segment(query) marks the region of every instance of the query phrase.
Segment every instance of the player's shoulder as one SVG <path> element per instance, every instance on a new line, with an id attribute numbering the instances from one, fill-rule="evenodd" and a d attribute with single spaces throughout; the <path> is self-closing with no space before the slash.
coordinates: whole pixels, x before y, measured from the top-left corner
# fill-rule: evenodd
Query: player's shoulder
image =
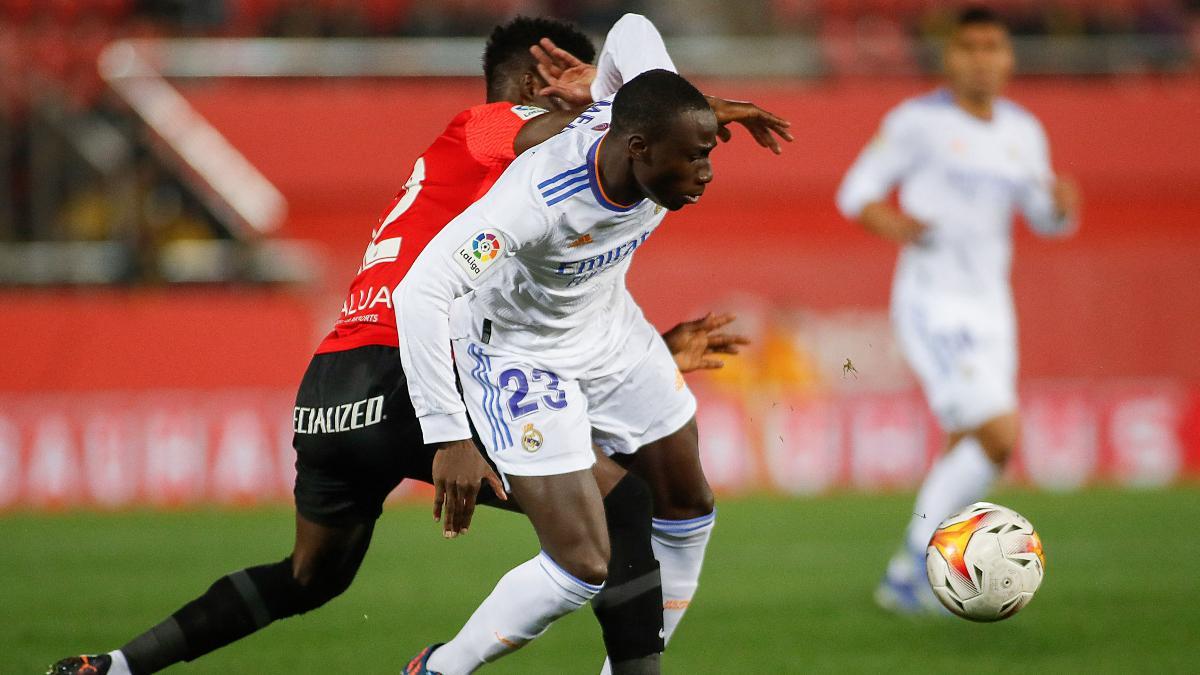
<path id="1" fill-rule="evenodd" d="M 456 120 L 469 152 L 479 163 L 491 166 L 505 166 L 515 158 L 514 142 L 521 129 L 528 120 L 547 112 L 541 108 L 504 102 L 494 102 L 474 106 L 463 111 Z"/>
<path id="2" fill-rule="evenodd" d="M 604 101 L 593 105 L 586 110 L 563 131 L 525 153 L 517 161 L 527 165 L 527 176 L 532 188 L 546 207 L 565 209 L 569 200 L 578 195 L 586 197 L 594 183 L 594 154 L 609 125 L 608 119 L 604 115 L 610 102 Z"/>
<path id="3" fill-rule="evenodd" d="M 597 137 L 604 135 L 611 125 L 611 118 L 613 97 L 608 97 L 594 102 L 581 112 L 577 117 L 564 127 L 564 135 L 575 134 L 581 134 L 586 136 Z"/>
<path id="4" fill-rule="evenodd" d="M 995 102 L 995 108 L 1000 113 L 1022 121 L 1038 123 L 1036 116 L 1025 107 L 1019 103 L 1011 99 L 1004 97 L 998 97 Z"/>
<path id="5" fill-rule="evenodd" d="M 564 203 L 590 188 L 592 173 L 588 153 L 580 152 L 576 142 L 558 142 L 549 147 L 540 146 L 530 153 L 531 170 L 529 174 L 529 181 L 539 200 L 548 208 L 565 208 Z M 563 141 L 579 140 L 563 138 Z"/>
<path id="6" fill-rule="evenodd" d="M 486 199 L 491 203 L 488 208 L 506 208 L 513 203 L 532 204 L 540 208 L 549 210 L 577 193 L 578 186 L 587 187 L 588 170 L 585 156 L 570 143 L 562 143 L 562 133 L 519 155 L 503 172 L 496 184 L 487 194 Z"/>
<path id="7" fill-rule="evenodd" d="M 955 105 L 952 95 L 947 89 L 941 88 L 928 92 L 907 98 L 892 108 L 888 114 L 888 118 L 895 121 L 913 123 L 937 117 L 955 109 Z"/>
<path id="8" fill-rule="evenodd" d="M 545 109 L 535 106 L 515 104 L 508 101 L 500 101 L 473 106 L 462 112 L 472 121 L 514 121 L 522 123 L 547 112 Z"/>
<path id="9" fill-rule="evenodd" d="M 1036 135 L 1044 135 L 1042 124 L 1036 115 L 1020 104 L 1010 99 L 1001 97 L 996 100 L 995 107 L 998 114 L 1003 115 L 1008 122 L 1028 133 L 1032 133 Z"/>

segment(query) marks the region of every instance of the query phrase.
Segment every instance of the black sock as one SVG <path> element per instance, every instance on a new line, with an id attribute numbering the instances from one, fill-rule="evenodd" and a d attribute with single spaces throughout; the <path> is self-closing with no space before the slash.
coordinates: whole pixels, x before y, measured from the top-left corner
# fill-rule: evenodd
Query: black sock
<path id="1" fill-rule="evenodd" d="M 664 650 L 663 631 L 663 603 L 659 566 L 651 547 L 652 502 L 649 489 L 644 481 L 634 475 L 626 475 L 604 500 L 611 548 L 608 579 L 603 590 L 592 601 L 593 610 L 601 626 L 605 645 L 614 673 L 657 673 L 660 653 Z"/>
<path id="2" fill-rule="evenodd" d="M 185 605 L 161 623 L 131 641 L 121 648 L 134 675 L 147 675 L 182 661 L 189 661 L 251 634 L 275 620 L 305 611 L 304 593 L 293 580 L 291 558 L 276 563 L 242 570 L 218 579 L 204 594 Z"/>

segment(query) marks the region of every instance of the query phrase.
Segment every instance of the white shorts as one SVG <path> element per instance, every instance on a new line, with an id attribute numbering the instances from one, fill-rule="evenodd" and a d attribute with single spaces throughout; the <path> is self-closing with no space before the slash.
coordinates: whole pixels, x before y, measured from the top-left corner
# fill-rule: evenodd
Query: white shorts
<path id="1" fill-rule="evenodd" d="M 454 354 L 468 413 L 492 461 L 504 475 L 535 476 L 561 474 L 590 468 L 595 460 L 593 442 L 609 454 L 636 452 L 637 448 L 676 432 L 694 416 L 697 404 L 660 335 L 639 313 L 624 339 L 613 349 L 598 352 L 595 367 L 580 373 L 569 367 L 559 368 L 554 359 L 543 354 L 514 352 L 483 341 L 477 329 L 467 337 L 453 341 Z"/>
<path id="2" fill-rule="evenodd" d="M 912 299 L 901 294 L 892 302 L 892 320 L 901 350 L 919 379 L 929 405 L 945 432 L 968 431 L 993 418 L 1015 411 L 1017 407 L 1016 380 L 1017 353 L 1014 317 L 1011 302 L 981 302 L 976 299 L 947 297 Z"/>

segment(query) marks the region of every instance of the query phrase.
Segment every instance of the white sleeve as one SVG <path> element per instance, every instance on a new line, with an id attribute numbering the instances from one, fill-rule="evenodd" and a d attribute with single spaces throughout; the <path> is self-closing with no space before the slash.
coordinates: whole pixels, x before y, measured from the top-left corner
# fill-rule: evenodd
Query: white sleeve
<path id="1" fill-rule="evenodd" d="M 855 220 L 868 204 L 884 199 L 904 174 L 918 162 L 921 153 L 920 134 L 911 112 L 902 107 L 894 110 L 886 116 L 877 135 L 864 149 L 844 177 L 837 194 L 837 206 L 846 219 Z"/>
<path id="2" fill-rule="evenodd" d="M 597 62 L 597 72 L 591 87 L 592 98 L 596 101 L 612 97 L 624 83 L 649 70 L 662 69 L 678 72 L 667 51 L 660 34 L 652 22 L 642 15 L 627 13 L 613 25 L 608 34 Z"/>
<path id="3" fill-rule="evenodd" d="M 530 184 L 527 171 L 505 173 L 486 195 L 454 219 L 434 237 L 416 259 L 394 294 L 400 353 L 412 405 L 420 423 L 425 444 L 471 438 L 464 404 L 458 391 L 451 353 L 450 310 L 453 301 L 478 287 L 496 273 L 496 268 L 513 263 L 511 259 L 519 250 L 539 241 L 550 232 L 550 216 Z"/>
<path id="4" fill-rule="evenodd" d="M 1048 144 L 1044 131 L 1040 124 L 1033 120 L 1031 134 L 1032 156 L 1032 165 L 1028 167 L 1030 174 L 1026 183 L 1019 188 L 1017 197 L 1019 205 L 1031 230 L 1042 236 L 1061 236 L 1069 234 L 1074 231 L 1076 224 L 1072 219 L 1060 216 L 1057 212 L 1051 190 L 1055 177 L 1051 167 Z"/>

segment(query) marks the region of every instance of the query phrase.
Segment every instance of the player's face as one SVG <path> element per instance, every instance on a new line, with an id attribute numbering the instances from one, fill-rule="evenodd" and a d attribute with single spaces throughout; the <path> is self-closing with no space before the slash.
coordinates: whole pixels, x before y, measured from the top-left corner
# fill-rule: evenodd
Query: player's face
<path id="1" fill-rule="evenodd" d="M 717 121 L 711 110 L 681 112 L 669 133 L 662 138 L 649 140 L 644 156 L 633 163 L 635 176 L 645 195 L 656 203 L 670 210 L 677 210 L 687 205 L 696 203 L 713 177 L 713 171 L 709 155 L 717 143 Z"/>
<path id="2" fill-rule="evenodd" d="M 990 24 L 975 24 L 959 28 L 952 37 L 946 49 L 944 60 L 946 73 L 951 87 L 958 93 L 973 98 L 994 98 L 1000 94 L 1012 73 L 1015 61 L 1010 38 L 1004 27 Z"/>

